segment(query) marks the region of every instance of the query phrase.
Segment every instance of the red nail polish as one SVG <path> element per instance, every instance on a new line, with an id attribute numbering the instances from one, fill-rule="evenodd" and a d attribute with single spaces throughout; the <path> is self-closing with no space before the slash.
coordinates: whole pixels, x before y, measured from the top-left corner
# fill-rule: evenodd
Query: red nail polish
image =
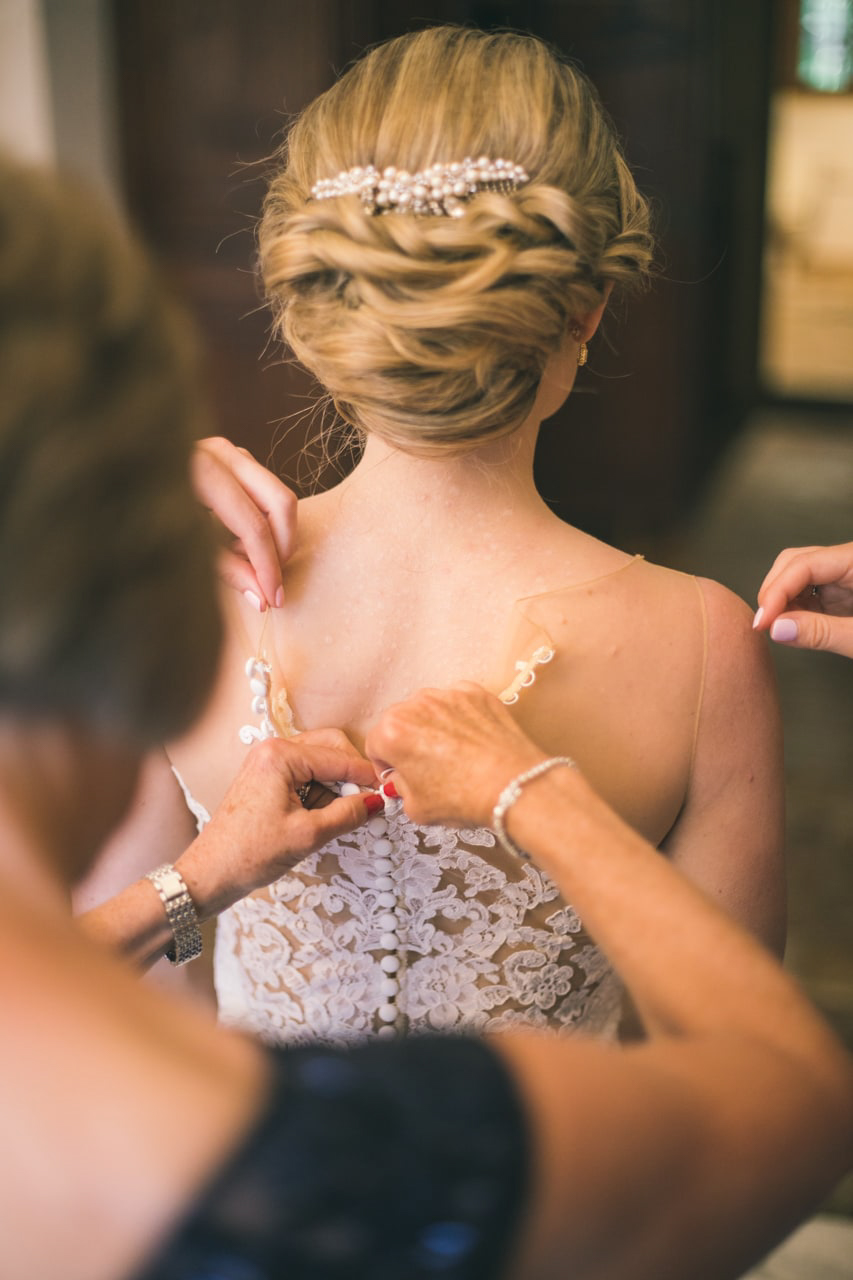
<path id="1" fill-rule="evenodd" d="M 384 808 L 384 801 L 382 796 L 376 792 L 364 794 L 362 798 L 367 811 L 368 815 L 372 815 Z"/>
<path id="2" fill-rule="evenodd" d="M 399 793 L 391 780 L 383 783 L 380 789 L 387 797 L 394 799 L 399 798 Z"/>

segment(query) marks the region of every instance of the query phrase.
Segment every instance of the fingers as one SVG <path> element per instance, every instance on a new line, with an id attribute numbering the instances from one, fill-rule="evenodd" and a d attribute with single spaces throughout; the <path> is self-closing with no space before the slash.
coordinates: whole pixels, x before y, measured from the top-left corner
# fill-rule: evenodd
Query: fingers
<path id="1" fill-rule="evenodd" d="M 320 809 L 305 810 L 305 818 L 310 825 L 305 828 L 310 833 L 308 843 L 303 852 L 311 852 L 339 836 L 348 833 L 360 826 L 383 807 L 384 801 L 373 792 L 336 797 Z"/>
<path id="2" fill-rule="evenodd" d="M 326 792 L 326 802 L 316 807 L 304 807 L 294 799 L 294 805 L 284 813 L 279 812 L 274 822 L 274 833 L 268 832 L 259 857 L 257 841 L 251 852 L 255 865 L 251 872 L 250 887 L 267 883 L 293 867 L 302 858 L 322 847 L 334 838 L 349 833 L 366 822 L 373 815 L 384 808 L 384 799 L 373 791 L 337 796 Z M 317 793 L 322 790 L 314 784 Z"/>
<path id="3" fill-rule="evenodd" d="M 267 468 L 261 466 L 247 451 L 237 448 L 225 439 L 216 437 L 198 442 L 193 461 L 193 482 L 199 500 L 208 507 L 237 540 L 244 554 L 243 558 L 231 551 L 223 557 L 221 573 L 225 581 L 239 590 L 253 592 L 263 607 L 283 603 L 282 568 L 294 550 L 296 534 L 296 498 Z"/>
<path id="4" fill-rule="evenodd" d="M 368 735 L 365 750 L 380 768 L 390 765 L 404 773 L 410 771 L 413 764 L 426 760 L 462 770 L 473 766 L 481 755 L 515 749 L 528 740 L 507 709 L 495 696 L 476 685 L 467 682 L 446 690 L 424 689 L 412 697 L 387 709 Z"/>
<path id="5" fill-rule="evenodd" d="M 480 826 L 488 824 L 496 797 L 511 776 L 543 757 L 538 748 L 529 740 L 497 698 L 477 686 L 467 685 L 448 690 L 425 690 L 387 710 L 368 735 L 365 750 L 379 774 L 389 768 L 394 770 L 393 782 L 411 819 L 420 822 Z"/>
<path id="6" fill-rule="evenodd" d="M 461 707 L 454 723 L 451 690 L 423 689 L 412 697 L 387 709 L 368 733 L 364 751 L 374 763 L 378 774 L 392 768 L 404 774 L 414 771 L 427 760 L 434 761 L 439 756 L 454 750 L 462 717 Z"/>
<path id="7" fill-rule="evenodd" d="M 853 543 L 824 547 L 789 548 L 780 553 L 763 582 L 758 594 L 759 607 L 753 624 L 756 629 L 768 631 L 774 641 L 800 648 L 825 649 L 853 657 Z"/>
<path id="8" fill-rule="evenodd" d="M 813 585 L 811 558 L 816 548 L 783 551 L 777 558 L 764 580 L 759 591 L 758 629 L 765 627 L 809 586 Z"/>
<path id="9" fill-rule="evenodd" d="M 227 905 L 288 872 L 299 860 L 335 837 L 352 830 L 384 807 L 384 799 L 375 793 L 358 791 L 359 786 L 373 787 L 377 782 L 371 765 L 354 751 L 353 747 L 306 745 L 297 740 L 270 739 L 255 744 L 246 756 L 237 775 L 200 839 L 216 853 L 209 866 L 219 865 L 221 902 Z M 338 797 L 324 788 L 317 778 L 339 779 L 348 776 L 356 785 L 353 793 Z M 335 741 L 344 735 L 329 734 Z"/>
<path id="10" fill-rule="evenodd" d="M 272 530 L 279 567 L 287 562 L 295 550 L 297 523 L 297 500 L 295 494 L 276 476 L 267 468 L 258 463 L 246 449 L 237 449 L 233 469 L 235 475 L 266 518 L 265 530 L 267 526 Z M 246 548 L 250 549 L 245 536 L 241 534 L 241 540 Z"/>
<path id="11" fill-rule="evenodd" d="M 789 647 L 829 651 L 853 659 L 853 619 L 846 617 L 838 617 L 811 611 L 788 612 L 775 619 L 769 629 L 770 638 Z"/>
<path id="12" fill-rule="evenodd" d="M 809 547 L 788 549 L 780 553 L 764 580 L 757 596 L 765 617 L 775 616 L 791 601 L 813 586 L 834 586 L 842 591 L 853 590 L 853 543 L 824 547 Z"/>
<path id="13" fill-rule="evenodd" d="M 322 783 L 345 782 L 372 789 L 377 786 L 377 779 L 371 763 L 359 755 L 343 735 L 336 735 L 346 743 L 345 747 L 306 742 L 309 733 L 289 739 L 271 738 L 255 743 L 247 754 L 221 808 L 245 809 L 247 805 L 277 821 L 285 808 L 303 809 L 297 794 L 306 784 L 312 784 L 311 807 L 320 800 L 323 790 Z"/>
<path id="14" fill-rule="evenodd" d="M 279 740 L 288 751 L 288 766 L 296 779 L 302 782 L 317 779 L 327 782 L 335 781 L 353 783 L 363 787 L 377 787 L 378 779 L 373 764 L 359 753 L 342 732 L 335 730 L 313 730 L 287 740 Z"/>
<path id="15" fill-rule="evenodd" d="M 268 605 L 267 594 L 250 562 L 237 552 L 228 548 L 220 549 L 217 559 L 217 566 L 220 579 L 229 587 L 242 594 L 253 607 L 262 613 Z M 277 593 L 282 590 L 279 586 Z"/>

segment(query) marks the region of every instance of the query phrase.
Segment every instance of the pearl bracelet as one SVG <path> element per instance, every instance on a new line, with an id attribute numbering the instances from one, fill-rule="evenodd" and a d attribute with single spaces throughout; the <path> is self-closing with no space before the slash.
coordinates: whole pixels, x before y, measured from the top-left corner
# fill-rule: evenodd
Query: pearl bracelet
<path id="1" fill-rule="evenodd" d="M 181 966 L 199 957 L 202 953 L 202 941 L 197 912 L 184 879 L 172 864 L 164 864 L 146 875 L 159 894 L 173 935 L 173 944 L 165 953 L 167 960 L 175 966 Z"/>
<path id="2" fill-rule="evenodd" d="M 559 766 L 577 768 L 576 762 L 568 756 L 557 756 L 545 760 L 511 780 L 500 794 L 493 810 L 491 827 L 498 841 L 507 852 L 526 861 L 530 861 L 530 855 L 518 846 L 509 836 L 505 827 L 505 818 L 509 809 L 520 799 L 524 785 Z"/>

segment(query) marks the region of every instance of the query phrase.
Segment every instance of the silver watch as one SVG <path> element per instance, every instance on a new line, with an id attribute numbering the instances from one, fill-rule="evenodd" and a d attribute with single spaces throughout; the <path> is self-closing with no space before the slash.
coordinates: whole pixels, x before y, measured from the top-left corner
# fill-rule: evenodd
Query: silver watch
<path id="1" fill-rule="evenodd" d="M 184 879 L 172 864 L 164 864 L 145 875 L 156 889 L 163 904 L 166 916 L 173 933 L 173 944 L 166 952 L 166 958 L 175 966 L 183 965 L 199 957 L 202 952 L 202 940 L 197 912 Z"/>

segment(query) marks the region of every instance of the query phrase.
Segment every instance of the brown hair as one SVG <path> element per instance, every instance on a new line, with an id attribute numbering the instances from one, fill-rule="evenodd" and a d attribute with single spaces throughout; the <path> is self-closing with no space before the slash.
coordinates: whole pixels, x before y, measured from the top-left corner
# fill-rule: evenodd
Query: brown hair
<path id="1" fill-rule="evenodd" d="M 331 394 L 343 419 L 404 449 L 425 453 L 470 448 L 515 430 L 532 408 L 546 360 L 559 346 L 573 320 L 596 307 L 607 284 L 634 285 L 648 271 L 652 250 L 646 203 L 639 194 L 593 87 L 583 74 L 534 37 L 438 26 L 390 41 L 374 49 L 305 110 L 292 129 L 280 155 L 283 165 L 270 184 L 259 233 L 260 262 L 265 286 L 284 339 Z M 522 165 L 531 180 L 511 195 L 484 191 L 470 202 L 463 217 L 370 215 L 355 194 L 318 201 L 310 198 L 312 184 L 358 165 L 418 169 L 482 155 Z"/>
<path id="2" fill-rule="evenodd" d="M 213 675 L 220 630 L 213 586 L 211 537 L 189 486 L 189 454 L 199 415 L 188 331 L 135 245 L 88 196 L 68 185 L 0 160 L 0 689 L 0 708 L 26 712 L 71 714 L 108 727 L 137 742 L 148 743 L 181 731 L 199 708 Z"/>

